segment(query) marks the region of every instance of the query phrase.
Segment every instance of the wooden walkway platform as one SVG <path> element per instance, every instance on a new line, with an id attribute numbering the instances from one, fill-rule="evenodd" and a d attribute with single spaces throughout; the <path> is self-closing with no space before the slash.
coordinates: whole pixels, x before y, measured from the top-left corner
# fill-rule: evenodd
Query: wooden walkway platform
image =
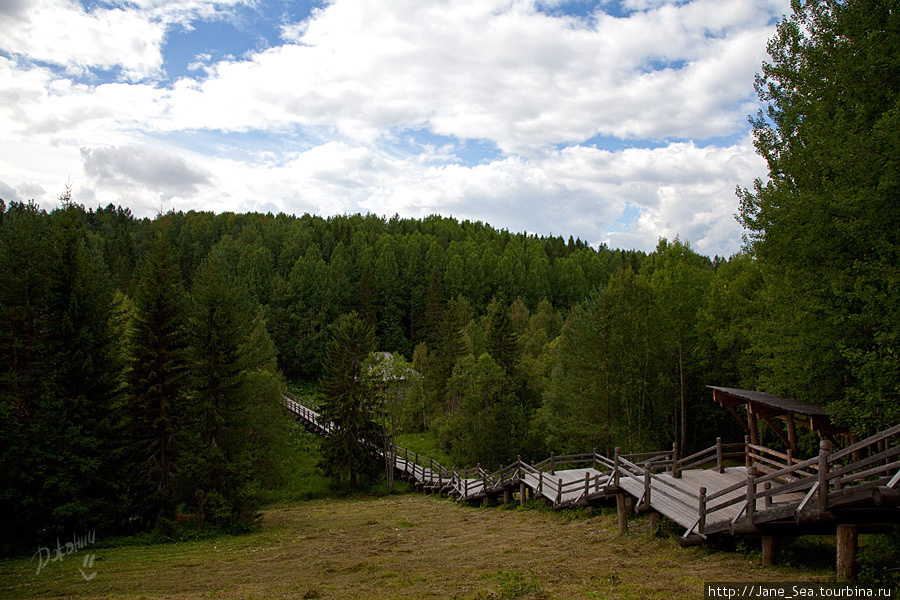
<path id="1" fill-rule="evenodd" d="M 636 511 L 658 513 L 685 528 L 682 545 L 701 543 L 713 535 L 762 535 L 764 540 L 776 534 L 800 535 L 806 533 L 838 532 L 840 554 L 841 527 L 851 527 L 855 545 L 856 526 L 892 527 L 900 521 L 900 424 L 834 453 L 829 442 L 823 440 L 819 456 L 803 461 L 749 441 L 736 444 L 718 444 L 681 459 L 675 450 L 634 454 L 615 453 L 612 459 L 595 452 L 576 455 L 554 456 L 531 466 L 520 459 L 490 474 L 479 467 L 463 470 L 446 468 L 430 458 L 396 447 L 392 455 L 396 473 L 424 491 L 455 496 L 458 501 L 484 501 L 500 498 L 509 503 L 517 492 L 522 503 L 527 495 L 540 498 L 555 508 L 566 508 L 615 499 L 620 512 L 620 530 L 625 519 L 624 498 L 629 496 Z M 287 394 L 283 405 L 312 431 L 326 436 L 335 428 L 297 397 Z M 740 458 L 744 466 L 726 466 L 726 460 Z M 766 542 L 762 558 L 766 562 Z"/>

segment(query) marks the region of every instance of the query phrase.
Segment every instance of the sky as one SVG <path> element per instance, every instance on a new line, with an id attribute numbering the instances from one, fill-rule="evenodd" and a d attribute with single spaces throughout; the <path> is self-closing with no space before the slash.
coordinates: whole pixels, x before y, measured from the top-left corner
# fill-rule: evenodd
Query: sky
<path id="1" fill-rule="evenodd" d="M 789 0 L 207 0 L 0 0 L 0 197 L 8 202 L 34 200 L 49 211 L 69 184 L 75 200 L 89 208 L 114 203 L 148 217 L 173 209 L 330 215 L 361 212 L 419 218 L 434 214 L 481 221 L 515 232 L 579 237 L 592 244 L 652 251 L 660 237 L 679 238 L 704 255 L 730 256 L 742 246 L 735 188 L 766 177 L 766 163 L 755 153 L 748 118 L 760 108 L 753 85 L 778 21 L 789 9 Z"/>

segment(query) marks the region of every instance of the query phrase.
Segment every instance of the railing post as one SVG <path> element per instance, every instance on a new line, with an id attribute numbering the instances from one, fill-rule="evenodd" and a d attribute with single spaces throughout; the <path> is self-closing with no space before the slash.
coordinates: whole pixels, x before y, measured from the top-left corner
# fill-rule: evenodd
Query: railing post
<path id="1" fill-rule="evenodd" d="M 649 466 L 645 462 L 644 469 L 644 480 L 643 478 L 644 487 L 643 504 L 649 507 L 651 500 L 651 474 Z"/>
<path id="2" fill-rule="evenodd" d="M 517 460 L 516 477 L 520 479 L 521 479 L 522 475 L 522 471 L 521 467 L 522 463 L 520 454 L 517 455 Z"/>
<path id="3" fill-rule="evenodd" d="M 724 472 L 724 455 L 722 439 L 721 437 L 716 437 L 716 450 L 717 470 L 720 474 Z"/>
<path id="4" fill-rule="evenodd" d="M 620 448 L 615 446 L 614 453 L 614 459 L 613 482 L 615 487 L 619 487 L 619 478 L 620 456 Z"/>
<path id="5" fill-rule="evenodd" d="M 550 473 L 551 475 L 555 475 L 555 455 L 552 451 L 551 453 L 550 460 Z"/>
<path id="6" fill-rule="evenodd" d="M 671 472 L 673 478 L 679 478 L 678 463 L 677 465 L 678 457 L 678 446 L 677 442 L 673 442 L 672 447 Z"/>
<path id="7" fill-rule="evenodd" d="M 596 447 L 592 449 L 592 468 L 599 471 L 599 469 L 597 457 L 597 451 Z"/>
<path id="8" fill-rule="evenodd" d="M 559 478 L 557 484 L 557 494 L 555 504 L 558 505 L 561 503 L 561 499 L 562 493 L 563 482 L 562 478 Z"/>
<path id="9" fill-rule="evenodd" d="M 748 469 L 747 490 L 747 506 L 746 511 L 748 520 L 752 523 L 756 507 L 756 483 L 757 471 L 756 467 L 751 467 Z"/>
<path id="10" fill-rule="evenodd" d="M 707 487 L 699 487 L 699 512 L 698 533 L 702 534 L 705 526 L 706 514 L 706 503 Z"/>
<path id="11" fill-rule="evenodd" d="M 590 492 L 590 474 L 586 472 L 585 474 L 584 487 L 584 496 L 586 500 Z"/>
<path id="12" fill-rule="evenodd" d="M 543 471 L 539 471 L 538 493 L 540 495 L 542 494 L 543 490 Z"/>
<path id="13" fill-rule="evenodd" d="M 767 493 L 764 497 L 764 505 L 765 509 L 771 508 L 772 502 L 772 495 Z M 764 485 L 764 489 L 768 492 L 770 491 L 772 486 L 771 482 L 767 481 Z"/>
<path id="14" fill-rule="evenodd" d="M 828 483 L 827 479 L 828 473 L 828 458 L 830 454 L 832 446 L 828 440 L 823 439 L 820 443 L 820 451 L 818 459 L 818 494 L 819 510 L 823 511 L 827 510 L 827 505 Z"/>
<path id="15" fill-rule="evenodd" d="M 749 469 L 751 466 L 750 443 L 750 436 L 745 434 L 745 466 Z"/>

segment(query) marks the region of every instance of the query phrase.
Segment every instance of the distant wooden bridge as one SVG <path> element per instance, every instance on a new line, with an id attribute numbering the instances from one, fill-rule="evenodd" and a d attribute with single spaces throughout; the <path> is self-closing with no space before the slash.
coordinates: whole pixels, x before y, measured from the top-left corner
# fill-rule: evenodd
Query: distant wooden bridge
<path id="1" fill-rule="evenodd" d="M 616 501 L 620 534 L 627 531 L 628 505 L 638 513 L 650 513 L 652 531 L 660 514 L 686 529 L 680 541 L 683 546 L 699 544 L 712 537 L 727 535 L 761 535 L 764 565 L 773 565 L 778 535 L 837 534 L 837 575 L 843 579 L 853 579 L 858 532 L 888 532 L 900 519 L 900 424 L 834 452 L 832 442 L 822 439 L 818 456 L 803 461 L 751 441 L 749 434 L 742 443 L 724 444 L 719 438 L 714 446 L 688 456 L 680 458 L 676 450 L 633 454 L 621 453 L 618 447 L 612 459 L 596 452 L 550 457 L 532 466 L 520 459 L 492 473 L 477 467 L 464 470 L 446 468 L 432 459 L 398 447 L 392 452 L 396 472 L 423 491 L 454 496 L 458 501 L 512 502 L 516 493 L 521 504 L 530 496 L 558 509 Z M 285 394 L 284 405 L 311 431 L 327 436 L 335 427 L 293 394 Z"/>

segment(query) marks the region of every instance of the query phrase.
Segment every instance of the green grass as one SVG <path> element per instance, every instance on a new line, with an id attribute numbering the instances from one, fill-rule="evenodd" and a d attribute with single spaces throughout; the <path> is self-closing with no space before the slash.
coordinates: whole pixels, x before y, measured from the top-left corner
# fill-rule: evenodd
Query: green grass
<path id="1" fill-rule="evenodd" d="M 623 537 L 617 536 L 615 513 L 568 520 L 540 510 L 483 510 L 424 495 L 401 495 L 314 500 L 264 509 L 260 529 L 246 534 L 153 545 L 85 548 L 36 573 L 36 564 L 28 558 L 0 561 L 0 599 L 26 598 L 117 599 L 159 598 L 186 599 L 352 598 L 389 599 L 438 598 L 479 599 L 540 599 L 601 598 L 616 600 L 644 598 L 702 598 L 704 581 L 782 581 L 831 580 L 833 572 L 784 567 L 764 568 L 756 561 L 734 552 L 707 553 L 698 548 L 680 549 L 676 538 L 653 538 L 637 530 Z M 79 569 L 96 576 L 87 582 Z"/>
<path id="2" fill-rule="evenodd" d="M 322 473 L 318 466 L 321 455 L 320 450 L 322 437 L 308 432 L 298 423 L 292 420 L 284 444 L 276 450 L 275 460 L 282 466 L 282 481 L 281 485 L 265 490 L 261 493 L 262 504 L 269 504 L 329 497 L 336 495 L 338 491 L 332 481 Z"/>
<path id="3" fill-rule="evenodd" d="M 441 442 L 435 433 L 430 431 L 425 432 L 411 433 L 398 433 L 396 437 L 396 442 L 397 446 L 405 448 L 411 452 L 418 452 L 422 458 L 432 458 L 445 467 L 450 469 L 454 468 L 453 459 L 443 451 Z"/>

